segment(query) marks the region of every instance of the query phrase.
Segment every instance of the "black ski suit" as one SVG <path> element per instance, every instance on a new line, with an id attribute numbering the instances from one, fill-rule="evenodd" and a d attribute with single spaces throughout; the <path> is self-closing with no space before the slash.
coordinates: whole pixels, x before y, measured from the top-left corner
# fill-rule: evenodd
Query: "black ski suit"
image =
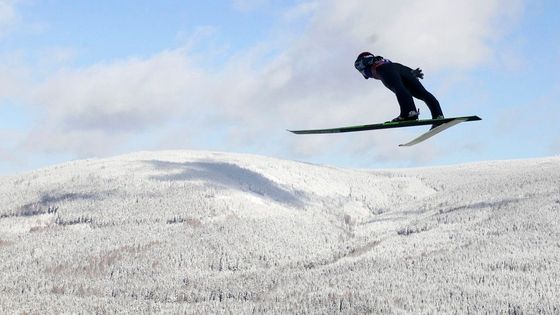
<path id="1" fill-rule="evenodd" d="M 417 111 L 413 98 L 414 97 L 425 102 L 429 109 L 433 118 L 443 115 L 439 102 L 432 94 L 425 89 L 417 77 L 413 73 L 413 69 L 398 63 L 394 63 L 381 57 L 376 57 L 376 62 L 370 67 L 371 77 L 380 80 L 390 90 L 395 93 L 400 107 L 400 117 L 407 117 L 411 111 Z"/>

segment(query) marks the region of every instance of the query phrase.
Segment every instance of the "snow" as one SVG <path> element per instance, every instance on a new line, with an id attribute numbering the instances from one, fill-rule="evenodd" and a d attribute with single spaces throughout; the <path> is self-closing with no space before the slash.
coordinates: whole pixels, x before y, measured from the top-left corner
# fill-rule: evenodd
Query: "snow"
<path id="1" fill-rule="evenodd" d="M 250 155 L 214 152 L 170 151 L 137 153 L 113 158 L 76 161 L 0 180 L 0 313 L 176 313 L 193 314 L 216 313 L 343 313 L 347 314 L 366 313 L 426 314 L 443 313 L 560 313 L 560 157 L 512 161 L 497 161 L 433 168 L 385 170 L 351 170 Z"/>

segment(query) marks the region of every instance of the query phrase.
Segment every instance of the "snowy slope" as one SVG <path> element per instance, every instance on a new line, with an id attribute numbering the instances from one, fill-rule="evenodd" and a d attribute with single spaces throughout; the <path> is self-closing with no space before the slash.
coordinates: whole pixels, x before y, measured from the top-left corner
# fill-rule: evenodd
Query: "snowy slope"
<path id="1" fill-rule="evenodd" d="M 248 155 L 186 151 L 178 152 L 147 152 L 100 160 L 77 161 L 17 176 L 0 178 L 0 313 L 224 313 L 411 313 L 482 313 L 489 312 L 560 313 L 560 158 L 491 162 L 424 169 L 380 170 L 349 170 Z"/>

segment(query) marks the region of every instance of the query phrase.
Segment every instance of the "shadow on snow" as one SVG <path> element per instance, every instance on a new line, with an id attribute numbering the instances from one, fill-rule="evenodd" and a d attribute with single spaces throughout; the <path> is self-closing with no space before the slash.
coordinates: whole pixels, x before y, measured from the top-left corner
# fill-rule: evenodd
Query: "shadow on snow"
<path id="1" fill-rule="evenodd" d="M 268 199 L 291 206 L 300 207 L 304 206 L 303 198 L 305 193 L 298 191 L 290 191 L 283 188 L 278 184 L 258 173 L 234 164 L 219 162 L 208 161 L 188 162 L 181 163 L 155 160 L 145 161 L 158 170 L 165 171 L 169 173 L 151 177 L 160 181 L 194 181 L 199 180 L 216 184 L 226 188 L 252 192 Z"/>

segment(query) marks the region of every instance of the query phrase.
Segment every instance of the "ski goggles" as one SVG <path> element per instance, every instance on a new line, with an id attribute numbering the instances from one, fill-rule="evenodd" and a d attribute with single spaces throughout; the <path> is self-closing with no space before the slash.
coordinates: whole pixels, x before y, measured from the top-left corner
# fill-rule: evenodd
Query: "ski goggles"
<path id="1" fill-rule="evenodd" d="M 371 76 L 371 70 L 370 68 L 372 64 L 373 66 L 374 60 L 374 56 L 372 55 L 364 55 L 366 56 L 362 56 L 355 61 L 355 68 L 363 75 L 365 79 L 368 79 L 373 76 Z"/>

